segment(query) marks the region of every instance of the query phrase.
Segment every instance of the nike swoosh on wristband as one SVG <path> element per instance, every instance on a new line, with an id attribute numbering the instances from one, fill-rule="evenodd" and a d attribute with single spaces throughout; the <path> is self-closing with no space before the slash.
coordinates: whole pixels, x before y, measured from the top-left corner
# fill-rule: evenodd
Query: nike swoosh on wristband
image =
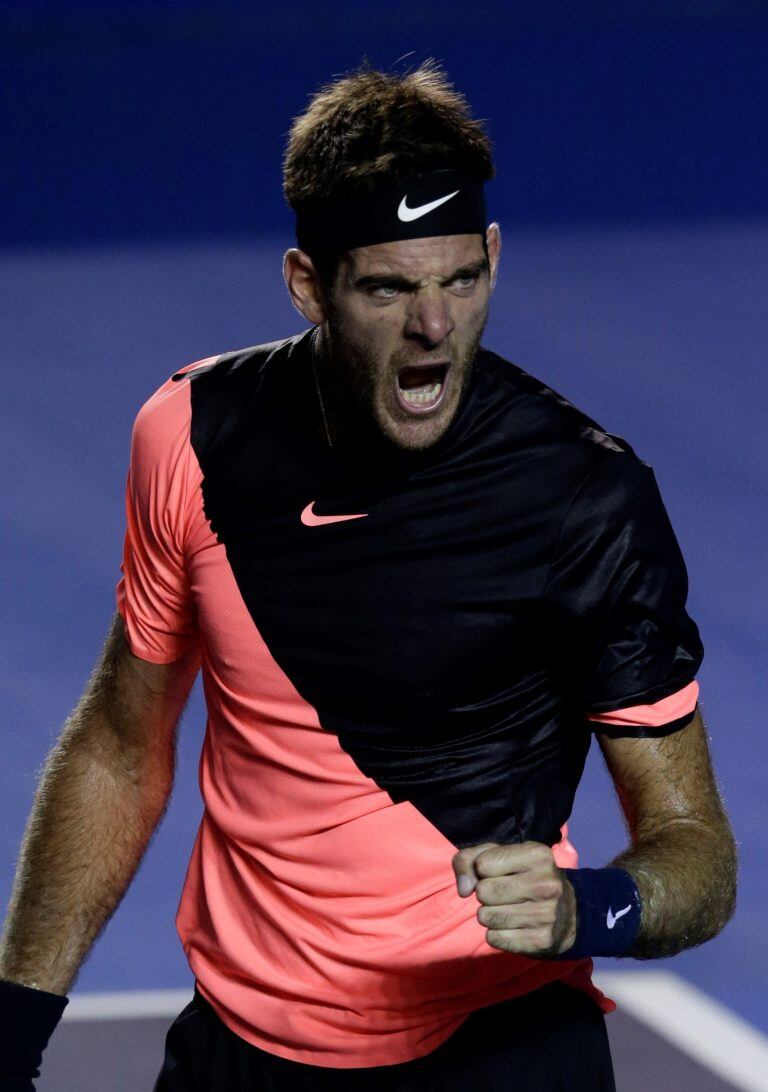
<path id="1" fill-rule="evenodd" d="M 403 197 L 399 206 L 397 214 L 399 219 L 404 222 L 408 222 L 413 221 L 425 215 L 457 195 L 460 191 L 458 190 L 426 204 L 413 208 L 409 208 L 407 204 L 407 195 Z"/>
<path id="2" fill-rule="evenodd" d="M 357 519 L 367 517 L 368 513 L 355 514 L 333 515 L 325 516 L 317 514 L 313 511 L 315 501 L 308 504 L 301 513 L 301 522 L 306 526 L 311 527 Z"/>
<path id="3" fill-rule="evenodd" d="M 614 915 L 610 906 L 606 918 L 607 929 L 613 929 L 617 920 L 626 914 L 631 910 L 631 903 Z"/>

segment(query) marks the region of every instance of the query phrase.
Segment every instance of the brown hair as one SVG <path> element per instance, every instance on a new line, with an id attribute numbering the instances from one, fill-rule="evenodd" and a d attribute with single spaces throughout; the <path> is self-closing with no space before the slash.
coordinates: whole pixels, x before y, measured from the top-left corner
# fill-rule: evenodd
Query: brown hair
<path id="1" fill-rule="evenodd" d="M 441 66 L 431 57 L 413 71 L 400 75 L 375 70 L 366 59 L 358 69 L 324 86 L 312 96 L 306 111 L 293 120 L 283 161 L 283 192 L 291 208 L 341 194 L 346 187 L 383 174 L 443 168 L 456 168 L 485 182 L 495 175 L 490 141 L 479 121 L 472 118 L 465 97 L 454 90 Z M 335 263 L 330 262 L 325 273 L 335 273 Z"/>

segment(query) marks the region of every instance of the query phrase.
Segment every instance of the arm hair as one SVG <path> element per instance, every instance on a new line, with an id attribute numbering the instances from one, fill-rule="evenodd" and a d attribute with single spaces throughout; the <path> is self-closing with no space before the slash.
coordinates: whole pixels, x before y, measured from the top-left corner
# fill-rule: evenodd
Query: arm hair
<path id="1" fill-rule="evenodd" d="M 45 762 L 22 841 L 11 899 L 0 946 L 0 978 L 60 994 L 67 993 L 92 945 L 124 895 L 166 809 L 174 780 L 176 727 L 200 665 L 197 648 L 171 664 L 152 664 L 133 656 L 127 644 L 122 617 L 116 612 L 101 656 L 80 699 Z"/>
<path id="2" fill-rule="evenodd" d="M 626 819 L 632 846 L 611 863 L 633 874 L 643 904 L 639 934 L 629 955 L 642 960 L 666 957 L 709 940 L 721 930 L 735 911 L 737 859 L 734 837 L 715 783 L 704 724 L 698 709 L 687 727 L 662 738 L 635 739 L 600 737 L 600 744 Z"/>

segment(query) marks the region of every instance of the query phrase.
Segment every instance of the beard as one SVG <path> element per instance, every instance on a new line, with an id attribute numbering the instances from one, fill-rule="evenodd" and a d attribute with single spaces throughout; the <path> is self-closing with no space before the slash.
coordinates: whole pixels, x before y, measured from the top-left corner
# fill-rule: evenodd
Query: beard
<path id="1" fill-rule="evenodd" d="M 417 451 L 430 447 L 444 435 L 455 418 L 469 388 L 477 353 L 487 320 L 487 308 L 473 328 L 465 336 L 462 345 L 441 346 L 433 358 L 450 361 L 445 380 L 447 387 L 445 401 L 434 414 L 417 416 L 398 404 L 395 392 L 399 374 L 415 362 L 430 359 L 430 352 L 414 342 L 412 346 L 404 346 L 383 357 L 374 336 L 350 332 L 336 309 L 331 306 L 326 309 L 326 320 L 321 329 L 318 367 L 334 444 L 382 453 Z"/>

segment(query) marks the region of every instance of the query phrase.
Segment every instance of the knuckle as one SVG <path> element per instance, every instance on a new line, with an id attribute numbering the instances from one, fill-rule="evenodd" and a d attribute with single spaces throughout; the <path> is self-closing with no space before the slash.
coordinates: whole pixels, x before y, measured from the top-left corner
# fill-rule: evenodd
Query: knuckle
<path id="1" fill-rule="evenodd" d="M 557 915 L 557 911 L 556 904 L 548 901 L 539 903 L 531 913 L 531 921 L 534 926 L 538 928 L 547 928 L 554 925 Z"/>
<path id="2" fill-rule="evenodd" d="M 495 880 L 485 878 L 479 881 L 476 886 L 475 891 L 478 898 L 481 902 L 492 902 L 494 898 L 496 889 Z"/>
<path id="3" fill-rule="evenodd" d="M 544 900 L 557 899 L 562 895 L 562 884 L 556 879 L 546 879 L 539 882 L 536 886 L 536 893 L 538 897 Z"/>
<path id="4" fill-rule="evenodd" d="M 475 867 L 478 875 L 485 876 L 493 872 L 500 866 L 502 859 L 498 851 L 488 850 L 478 856 L 475 862 Z"/>
<path id="5" fill-rule="evenodd" d="M 535 941 L 537 950 L 544 951 L 550 948 L 553 940 L 551 928 L 544 928 L 536 931 L 536 936 Z"/>
<path id="6" fill-rule="evenodd" d="M 499 857 L 499 847 L 493 843 L 485 843 L 465 851 L 469 854 L 468 861 L 474 865 L 474 869 L 478 875 L 482 875 L 495 865 Z"/>
<path id="7" fill-rule="evenodd" d="M 533 859 L 538 863 L 541 864 L 551 863 L 553 859 L 551 850 L 546 846 L 542 844 L 536 844 L 532 852 Z"/>

